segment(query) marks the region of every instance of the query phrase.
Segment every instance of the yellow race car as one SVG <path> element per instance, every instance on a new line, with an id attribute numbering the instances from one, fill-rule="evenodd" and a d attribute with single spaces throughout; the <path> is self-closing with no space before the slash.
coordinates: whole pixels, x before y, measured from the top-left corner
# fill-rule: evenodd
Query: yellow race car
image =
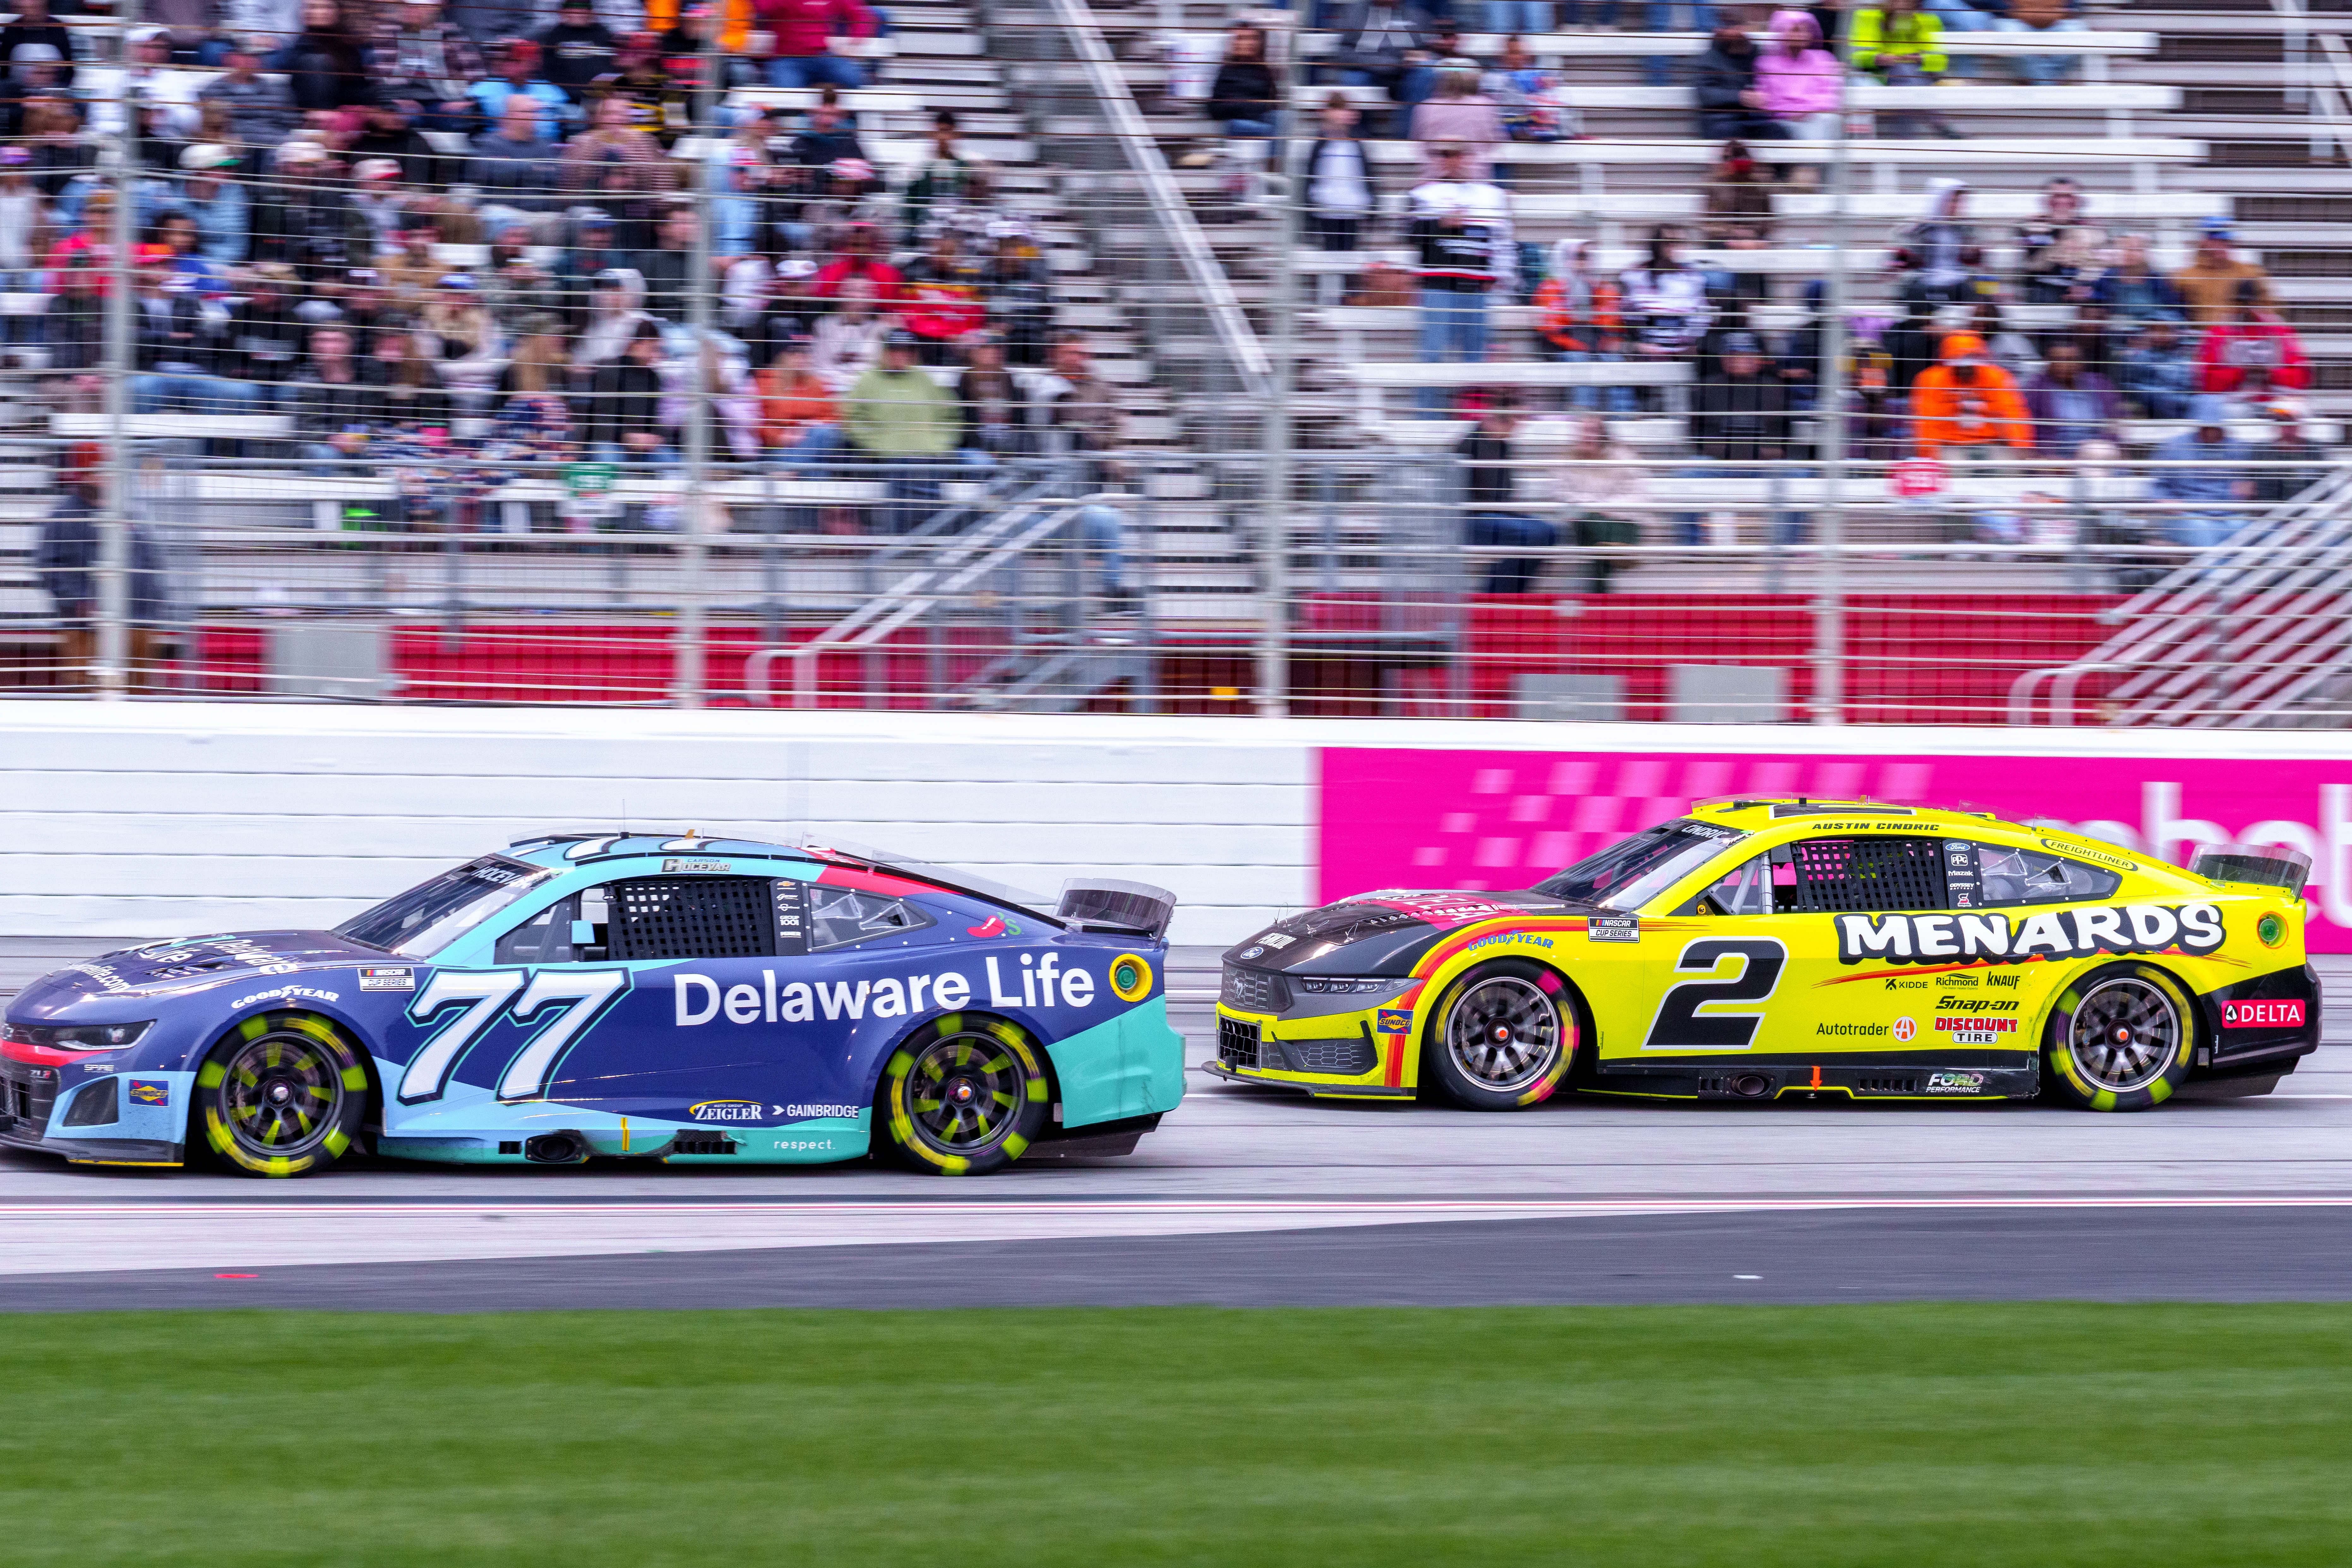
<path id="1" fill-rule="evenodd" d="M 2265 1093 L 2319 1042 L 2319 990 L 2305 954 L 2305 857 L 2294 849 L 2238 846 L 2203 850 L 2188 871 L 2074 835 L 1954 811 L 1799 798 L 1735 798 L 1696 805 L 1687 816 L 1632 836 L 1523 892 L 1376 890 L 1281 921 L 1224 953 L 1214 1074 L 1335 1098 L 1408 1098 L 1430 1084 L 1469 1109 L 1524 1109 L 1561 1089 L 1692 1100 L 1935 1100 L 2052 1098 L 2095 1111 L 2149 1109 L 2187 1089 L 2203 1098 Z"/>

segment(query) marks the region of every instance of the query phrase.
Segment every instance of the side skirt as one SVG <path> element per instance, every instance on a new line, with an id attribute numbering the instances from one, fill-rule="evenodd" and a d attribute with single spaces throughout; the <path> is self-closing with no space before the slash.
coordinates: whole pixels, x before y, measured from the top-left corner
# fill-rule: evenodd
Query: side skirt
<path id="1" fill-rule="evenodd" d="M 1585 1092 L 1697 1100 L 1760 1101 L 1772 1100 L 1925 1100 L 2032 1099 L 2040 1093 L 2039 1055 L 2017 1051 L 1917 1058 L 1900 1056 L 1885 1059 L 1791 1062 L 1784 1058 L 1717 1058 L 1701 1062 L 1604 1062 L 1575 1087 Z"/>

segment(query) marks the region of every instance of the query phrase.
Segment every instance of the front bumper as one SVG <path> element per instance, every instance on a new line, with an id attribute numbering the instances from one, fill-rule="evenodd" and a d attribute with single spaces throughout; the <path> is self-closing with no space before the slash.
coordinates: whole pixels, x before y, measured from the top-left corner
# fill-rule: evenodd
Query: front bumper
<path id="1" fill-rule="evenodd" d="M 1216 1058 L 1203 1065 L 1213 1075 L 1233 1081 L 1268 1084 L 1329 1098 L 1411 1098 L 1415 1090 L 1404 1082 L 1410 1028 L 1381 1033 L 1373 1026 L 1385 1008 L 1294 1020 L 1244 1013 L 1219 1005 Z"/>
<path id="2" fill-rule="evenodd" d="M 183 1073 L 139 1073 L 136 1078 L 146 1094 L 162 1096 L 152 1103 L 129 1097 L 124 1087 L 125 1076 L 111 1073 L 74 1082 L 67 1078 L 68 1068 L 0 1059 L 0 1146 L 58 1154 L 76 1163 L 122 1165 L 179 1165 L 184 1163 L 184 1147 L 176 1135 L 183 1123 L 174 1108 L 184 1104 L 190 1075 Z M 114 1086 L 118 1104 L 112 1121 L 68 1128 L 59 1113 L 60 1100 L 68 1104 L 92 1082 Z"/>

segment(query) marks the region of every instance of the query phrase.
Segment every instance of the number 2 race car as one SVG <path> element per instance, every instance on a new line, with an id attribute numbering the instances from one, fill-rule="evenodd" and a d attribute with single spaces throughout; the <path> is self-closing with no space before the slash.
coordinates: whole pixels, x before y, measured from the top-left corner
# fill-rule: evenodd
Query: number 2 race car
<path id="1" fill-rule="evenodd" d="M 920 1172 L 974 1174 L 1001 1168 L 1043 1142 L 1050 1152 L 1124 1152 L 1182 1098 L 1181 1040 L 1168 1025 L 1162 979 L 1173 895 L 1133 883 L 1073 880 L 1052 915 L 958 874 L 862 852 L 606 833 L 528 839 L 447 871 L 328 931 L 199 936 L 112 953 L 46 975 L 14 998 L 0 1033 L 0 1142 L 97 1164 L 178 1165 L 193 1145 L 236 1170 L 277 1177 L 316 1172 L 362 1143 L 386 1154 L 462 1163 L 575 1163 L 594 1155 L 689 1163 L 810 1163 L 882 1152 Z"/>
<path id="2" fill-rule="evenodd" d="M 1709 803 L 1612 846 L 1525 892 L 1374 891 L 1282 921 L 1224 953 L 1215 1073 L 1338 1098 L 1406 1097 L 1432 1082 L 1464 1107 L 1502 1110 L 1538 1104 L 1564 1084 L 1583 1091 L 1702 1100 L 1925 1100 L 2053 1098 L 2089 1110 L 2146 1110 L 2205 1079 L 2208 1096 L 2266 1092 L 2319 1042 L 2319 993 L 2304 952 L 2305 857 L 2291 849 L 2206 850 L 2188 872 L 2095 841 L 1963 813 L 1843 802 L 1739 799 Z"/>

